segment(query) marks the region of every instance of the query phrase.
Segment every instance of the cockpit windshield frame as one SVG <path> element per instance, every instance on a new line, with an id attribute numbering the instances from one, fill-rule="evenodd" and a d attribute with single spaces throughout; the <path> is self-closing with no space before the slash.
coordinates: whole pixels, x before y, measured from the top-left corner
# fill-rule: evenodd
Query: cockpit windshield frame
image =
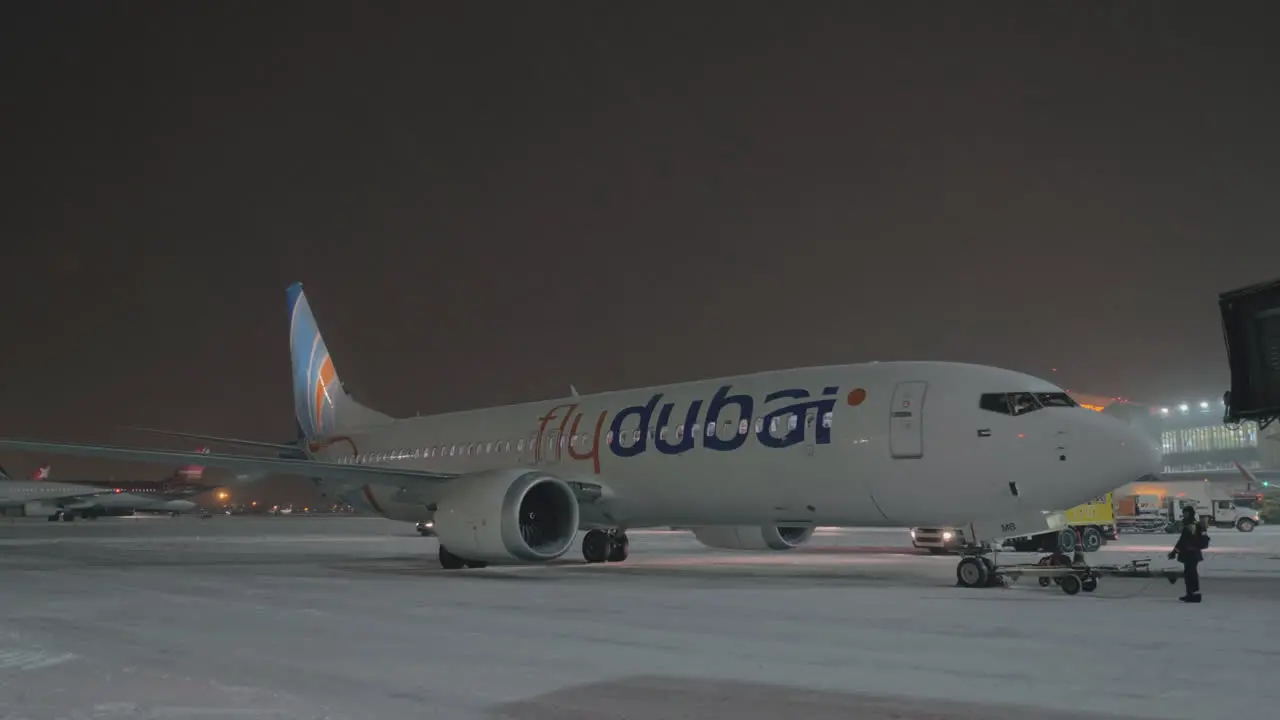
<path id="1" fill-rule="evenodd" d="M 998 393 L 985 393 L 980 396 L 979 407 L 987 411 L 1014 416 L 1024 415 L 1039 410 L 1049 408 L 1080 407 L 1070 396 L 1062 392 L 1044 392 L 1014 391 Z"/>

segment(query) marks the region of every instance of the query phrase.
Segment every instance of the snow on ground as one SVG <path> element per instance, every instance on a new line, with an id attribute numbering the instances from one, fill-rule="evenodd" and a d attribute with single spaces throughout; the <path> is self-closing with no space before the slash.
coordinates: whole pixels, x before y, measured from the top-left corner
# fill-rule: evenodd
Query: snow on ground
<path id="1" fill-rule="evenodd" d="M 1192 607 L 1175 601 L 1182 590 L 1161 580 L 1103 579 L 1096 594 L 1071 597 L 1024 580 L 1009 589 L 970 590 L 954 587 L 955 558 L 911 555 L 906 530 L 820 530 L 810 547 L 788 553 L 761 554 L 706 550 L 684 532 L 633 532 L 631 560 L 621 565 L 586 566 L 573 561 L 550 567 L 441 571 L 435 562 L 436 541 L 417 537 L 411 526 L 370 518 L 217 518 L 62 523 L 0 521 L 0 718 L 465 718 L 758 717 L 799 714 L 807 718 L 1056 718 L 1105 716 L 1174 719 L 1272 716 L 1279 703 L 1280 634 L 1274 631 L 1280 587 L 1280 528 L 1263 527 L 1250 534 L 1218 530 L 1204 572 L 1205 603 Z M 1161 566 L 1172 536 L 1126 536 L 1094 557 L 1102 563 L 1150 556 Z"/>

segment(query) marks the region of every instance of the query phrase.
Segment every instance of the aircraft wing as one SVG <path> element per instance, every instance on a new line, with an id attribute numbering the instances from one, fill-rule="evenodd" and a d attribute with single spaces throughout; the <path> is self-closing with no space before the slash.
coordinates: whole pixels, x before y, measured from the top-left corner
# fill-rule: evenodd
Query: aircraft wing
<path id="1" fill-rule="evenodd" d="M 198 440 L 208 442 L 269 449 L 297 454 L 301 452 L 299 443 L 273 443 L 237 438 L 167 430 L 135 426 L 131 426 L 127 429 L 154 434 Z"/>
<path id="2" fill-rule="evenodd" d="M 152 449 L 140 449 L 114 446 L 7 439 L 0 439 L 0 450 L 91 457 L 124 461 L 173 464 L 196 463 L 206 466 L 224 468 L 238 472 L 294 475 L 360 484 L 387 484 L 402 485 L 408 481 L 443 483 L 455 478 L 458 474 L 428 471 L 357 465 L 347 465 L 309 460 Z"/>

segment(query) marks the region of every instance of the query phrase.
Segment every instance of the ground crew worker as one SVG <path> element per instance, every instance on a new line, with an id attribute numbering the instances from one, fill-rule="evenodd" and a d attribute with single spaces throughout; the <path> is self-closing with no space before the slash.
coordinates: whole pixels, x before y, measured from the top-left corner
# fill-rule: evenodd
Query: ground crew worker
<path id="1" fill-rule="evenodd" d="M 1201 602 L 1200 586 L 1198 566 L 1203 559 L 1202 549 L 1207 546 L 1207 532 L 1204 524 L 1197 519 L 1194 506 L 1186 505 L 1182 509 L 1181 532 L 1178 540 L 1168 557 L 1183 563 L 1186 594 L 1178 599 L 1183 602 L 1194 603 Z"/>

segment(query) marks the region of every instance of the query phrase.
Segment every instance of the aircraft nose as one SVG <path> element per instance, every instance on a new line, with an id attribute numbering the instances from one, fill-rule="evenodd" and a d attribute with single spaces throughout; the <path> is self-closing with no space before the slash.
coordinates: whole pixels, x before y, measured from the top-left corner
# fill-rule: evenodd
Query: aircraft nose
<path id="1" fill-rule="evenodd" d="M 1102 459 L 1115 467 L 1120 481 L 1115 487 L 1131 482 L 1155 478 L 1160 474 L 1163 468 L 1162 454 L 1155 440 L 1133 425 L 1112 417 L 1101 416 L 1096 418 L 1098 422 L 1098 436 Z"/>
<path id="2" fill-rule="evenodd" d="M 1163 462 L 1162 453 L 1155 440 L 1147 436 L 1134 427 L 1129 427 L 1124 429 L 1128 438 L 1121 442 L 1126 448 L 1126 452 L 1130 453 L 1136 479 L 1156 478 L 1163 471 Z"/>

